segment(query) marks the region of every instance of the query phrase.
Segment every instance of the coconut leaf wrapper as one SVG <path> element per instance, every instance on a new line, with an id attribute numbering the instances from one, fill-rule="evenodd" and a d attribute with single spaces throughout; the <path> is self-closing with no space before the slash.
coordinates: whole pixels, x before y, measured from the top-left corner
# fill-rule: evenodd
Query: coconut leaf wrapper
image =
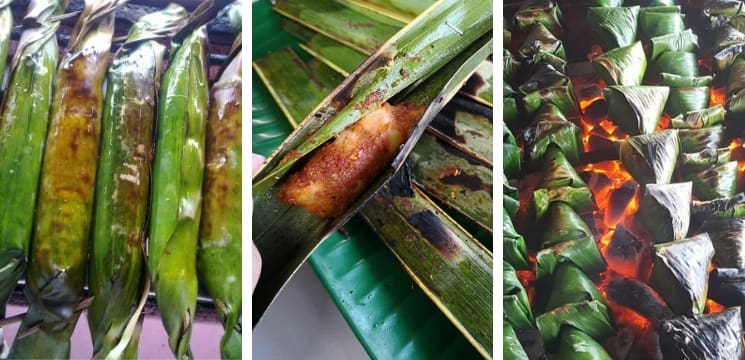
<path id="1" fill-rule="evenodd" d="M 539 23 L 546 27 L 551 33 L 559 34 L 563 32 L 561 22 L 562 14 L 556 2 L 549 0 L 530 0 L 523 3 L 515 14 L 514 19 L 515 28 L 520 32 L 524 31 Z"/>
<path id="2" fill-rule="evenodd" d="M 737 195 L 727 198 L 722 198 L 706 201 L 693 201 L 691 207 L 691 216 L 695 219 L 699 220 L 735 218 L 740 217 L 745 217 L 745 193 L 738 193 Z"/>
<path id="3" fill-rule="evenodd" d="M 550 105 L 555 107 L 566 118 L 580 117 L 581 115 L 571 82 L 564 86 L 557 86 L 545 88 L 526 94 L 523 98 L 523 106 L 526 112 L 529 117 L 536 116 L 537 112 Z"/>
<path id="4" fill-rule="evenodd" d="M 669 87 L 651 86 L 608 86 L 604 91 L 604 97 L 608 104 L 608 117 L 630 135 L 649 134 L 655 132 L 670 92 Z"/>
<path id="5" fill-rule="evenodd" d="M 707 297 L 708 287 L 709 269 L 714 253 L 712 242 L 706 232 L 684 240 L 670 242 L 656 245 L 654 265 L 648 284 L 655 289 L 675 314 L 698 314 L 703 313 Z"/>
<path id="6" fill-rule="evenodd" d="M 529 358 L 518 338 L 513 328 L 508 321 L 503 321 L 503 359 L 522 360 L 529 360 Z"/>
<path id="7" fill-rule="evenodd" d="M 540 121 L 533 130 L 534 134 L 529 140 L 530 152 L 530 160 L 534 167 L 539 165 L 550 144 L 552 144 L 560 148 L 570 162 L 576 164 L 579 160 L 579 156 L 582 146 L 581 147 L 580 131 L 579 127 L 573 123 L 568 121 Z"/>
<path id="8" fill-rule="evenodd" d="M 690 221 L 690 207 L 692 196 L 692 182 L 670 184 L 647 184 L 640 204 L 636 219 L 652 237 L 655 243 L 662 243 L 674 240 L 683 240 L 688 232 Z"/>
<path id="9" fill-rule="evenodd" d="M 655 133 L 630 137 L 622 142 L 619 147 L 621 161 L 629 172 L 640 185 L 644 185 L 652 183 L 657 184 L 666 184 L 670 182 L 676 165 L 676 161 L 680 152 L 680 144 L 676 130 L 664 130 Z"/>
<path id="10" fill-rule="evenodd" d="M 588 7 L 587 21 L 590 31 L 599 42 L 603 49 L 607 50 L 630 45 L 636 40 L 637 34 L 637 20 L 639 16 L 639 6 L 631 7 Z"/>
<path id="11" fill-rule="evenodd" d="M 597 274 L 605 268 L 605 264 L 595 242 L 589 237 L 581 237 L 574 240 L 570 240 L 562 242 L 550 248 L 539 251 L 536 256 L 536 278 L 540 279 L 553 274 L 558 264 L 565 262 L 571 262 L 582 270 L 585 274 L 590 275 Z"/>
<path id="12" fill-rule="evenodd" d="M 517 56 L 520 60 L 525 61 L 532 60 L 539 51 L 544 51 L 563 59 L 566 59 L 566 54 L 563 42 L 559 39 L 541 23 L 535 23 L 532 27 L 524 41 L 518 50 Z"/>
<path id="13" fill-rule="evenodd" d="M 745 269 L 725 268 L 716 268 L 710 272 L 709 285 L 709 297 L 713 300 L 720 304 L 728 307 L 735 306 L 741 306 L 745 305 Z"/>
<path id="14" fill-rule="evenodd" d="M 698 48 L 698 36 L 690 29 L 681 32 L 650 38 L 650 59 L 655 60 L 663 53 L 670 51 L 674 51 L 695 52 Z"/>
<path id="15" fill-rule="evenodd" d="M 541 243 L 543 248 L 548 248 L 566 241 L 573 240 L 582 240 L 587 239 L 594 243 L 594 238 L 592 232 L 584 221 L 574 208 L 568 203 L 561 201 L 549 202 L 548 210 L 545 210 L 545 228 Z"/>
<path id="16" fill-rule="evenodd" d="M 653 65 L 655 70 L 660 73 L 667 73 L 687 77 L 695 77 L 699 75 L 698 70 L 698 66 L 696 53 L 684 51 L 668 51 L 661 54 L 654 60 Z"/>
<path id="17" fill-rule="evenodd" d="M 714 262 L 718 267 L 729 268 L 745 268 L 745 217 L 738 217 L 736 218 L 729 218 L 711 219 L 704 221 L 700 231 L 708 232 L 715 249 Z"/>
<path id="18" fill-rule="evenodd" d="M 722 123 L 726 115 L 726 111 L 723 106 L 719 104 L 705 109 L 688 112 L 677 116 L 671 119 L 671 124 L 673 128 L 684 129 L 698 129 L 706 127 L 710 127 Z"/>
<path id="19" fill-rule="evenodd" d="M 690 174 L 683 177 L 688 181 L 692 181 L 693 185 L 693 192 L 699 200 L 713 200 L 719 198 L 731 197 L 735 195 L 736 191 L 738 176 L 738 165 L 736 161 L 733 161 L 715 166 L 697 173 Z"/>
<path id="20" fill-rule="evenodd" d="M 678 160 L 678 172 L 685 178 L 689 176 L 703 171 L 714 166 L 724 164 L 730 161 L 731 151 L 727 148 L 721 148 L 719 149 L 707 149 L 694 153 L 685 153 L 681 154 Z"/>
<path id="21" fill-rule="evenodd" d="M 569 325 L 583 332 L 596 340 L 600 340 L 610 335 L 613 331 L 608 315 L 607 307 L 599 301 L 582 301 L 582 302 L 567 304 L 552 310 L 541 315 L 536 318 L 536 323 L 546 345 L 549 348 L 556 344 L 562 326 Z"/>
<path id="22" fill-rule="evenodd" d="M 518 329 L 527 329 L 534 328 L 533 317 L 528 296 L 526 290 L 520 282 L 513 267 L 508 262 L 503 262 L 503 288 L 504 316 L 512 326 Z"/>
<path id="23" fill-rule="evenodd" d="M 579 188 L 588 187 L 568 160 L 560 148 L 555 145 L 549 145 L 543 159 L 544 163 L 542 173 L 542 177 L 539 183 L 539 188 L 551 188 L 568 186 L 575 188 Z"/>
<path id="24" fill-rule="evenodd" d="M 681 153 L 692 153 L 699 152 L 705 149 L 717 149 L 727 146 L 727 144 L 724 140 L 725 135 L 723 126 L 721 125 L 714 126 L 697 129 L 682 129 L 678 130 L 678 135 L 680 142 Z"/>
<path id="25" fill-rule="evenodd" d="M 662 320 L 660 324 L 659 339 L 661 351 L 664 359 L 721 359 L 725 353 L 727 359 L 742 359 L 743 351 L 741 309 L 737 306 L 716 314 L 682 316 L 670 319 Z"/>
<path id="26" fill-rule="evenodd" d="M 677 12 L 673 11 L 668 11 L 675 7 L 657 7 L 653 8 L 646 8 L 646 11 L 641 11 L 639 15 L 638 30 L 648 38 L 651 38 L 683 32 L 686 28 L 685 21 L 685 15 L 680 13 L 678 7 Z"/>
<path id="27" fill-rule="evenodd" d="M 669 97 L 665 106 L 665 111 L 672 117 L 674 117 L 687 112 L 705 109 L 709 106 L 710 90 L 708 86 L 700 86 L 698 87 L 693 87 L 671 88 Z"/>
<path id="28" fill-rule="evenodd" d="M 567 186 L 562 187 L 548 188 L 539 189 L 534 191 L 533 198 L 531 202 L 531 213 L 536 222 L 541 220 L 548 211 L 552 203 L 559 202 L 566 204 L 573 208 L 577 213 L 584 214 L 591 213 L 597 209 L 593 200 L 593 194 L 587 187 L 577 188 Z"/>
<path id="29" fill-rule="evenodd" d="M 631 45 L 614 49 L 604 53 L 592 60 L 592 64 L 595 71 L 607 85 L 637 86 L 641 84 L 645 74 L 647 66 L 646 56 L 641 42 L 637 41 Z"/>
<path id="30" fill-rule="evenodd" d="M 512 221 L 507 211 L 503 212 L 503 248 L 504 260 L 516 269 L 525 270 L 530 268 L 528 261 L 526 244 L 524 238 L 515 229 Z"/>
<path id="31" fill-rule="evenodd" d="M 561 306 L 572 303 L 577 303 L 583 301 L 597 301 L 606 306 L 605 302 L 596 285 L 575 265 L 571 263 L 563 263 L 558 266 L 553 276 L 552 282 L 553 286 L 548 299 L 545 311 L 550 311 Z"/>
<path id="32" fill-rule="evenodd" d="M 559 360 L 611 360 L 612 358 L 607 352 L 602 345 L 590 336 L 583 332 L 571 326 L 565 326 L 560 330 L 558 352 L 552 359 Z"/>
<path id="33" fill-rule="evenodd" d="M 660 73 L 660 85 L 666 86 L 674 88 L 689 87 L 694 87 L 709 86 L 713 80 L 713 76 L 683 76 L 674 74 L 664 73 Z"/>
<path id="34" fill-rule="evenodd" d="M 527 81 L 517 88 L 521 93 L 526 94 L 545 88 L 553 87 L 568 86 L 571 82 L 569 76 L 555 68 L 552 64 L 545 62 L 541 62 L 535 66 L 535 70 Z"/>

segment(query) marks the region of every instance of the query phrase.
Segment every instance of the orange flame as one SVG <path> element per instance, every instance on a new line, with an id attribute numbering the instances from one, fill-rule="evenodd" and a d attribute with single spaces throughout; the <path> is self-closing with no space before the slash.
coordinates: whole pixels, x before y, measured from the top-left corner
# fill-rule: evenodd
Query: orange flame
<path id="1" fill-rule="evenodd" d="M 705 308 L 708 309 L 707 313 L 712 314 L 723 312 L 727 308 L 711 299 L 707 299 Z"/>
<path id="2" fill-rule="evenodd" d="M 720 105 L 724 106 L 726 102 L 726 89 L 725 87 L 721 87 L 719 88 L 711 88 L 710 93 L 710 98 L 709 107 L 713 106 Z"/>

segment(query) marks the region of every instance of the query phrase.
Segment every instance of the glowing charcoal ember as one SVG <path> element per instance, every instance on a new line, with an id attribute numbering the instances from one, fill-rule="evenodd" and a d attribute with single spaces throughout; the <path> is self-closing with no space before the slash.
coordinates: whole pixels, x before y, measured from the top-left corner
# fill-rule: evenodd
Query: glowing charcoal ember
<path id="1" fill-rule="evenodd" d="M 707 301 L 707 306 L 714 308 L 717 306 L 731 307 L 736 306 L 745 306 L 745 269 L 723 268 L 716 268 L 710 273 L 709 284 L 709 294 L 710 300 Z"/>
<path id="2" fill-rule="evenodd" d="M 720 313 L 709 315 L 700 315 L 682 316 L 662 321 L 660 328 L 660 345 L 663 357 L 673 359 L 716 359 L 723 358 L 724 353 L 728 359 L 738 359 L 742 357 L 743 351 L 741 311 L 740 307 L 732 307 Z"/>
<path id="3" fill-rule="evenodd" d="M 423 108 L 415 105 L 399 105 L 393 106 L 385 104 L 367 116 L 352 125 L 343 132 L 332 142 L 325 145 L 312 155 L 300 171 L 292 174 L 282 186 L 278 197 L 280 201 L 302 207 L 320 218 L 331 218 L 341 215 L 347 208 L 389 163 L 423 112 Z"/>
<path id="4" fill-rule="evenodd" d="M 623 221 L 626 210 L 630 204 L 638 190 L 638 185 L 632 181 L 628 181 L 611 191 L 610 195 L 606 203 L 604 211 L 604 223 L 608 226 L 614 226 Z"/>
<path id="5" fill-rule="evenodd" d="M 652 263 L 652 248 L 645 242 L 636 237 L 623 226 L 619 225 L 608 235 L 609 241 L 604 250 L 603 254 L 609 269 L 624 276 L 632 278 L 646 278 L 651 267 Z"/>
<path id="6" fill-rule="evenodd" d="M 647 184 L 641 200 L 640 209 L 636 217 L 636 221 L 643 226 L 650 235 L 655 243 L 662 243 L 685 238 L 690 224 L 690 207 L 692 195 L 692 186 L 690 182 L 670 184 Z"/>
<path id="7" fill-rule="evenodd" d="M 706 232 L 687 239 L 655 245 L 655 264 L 649 282 L 650 286 L 656 290 L 675 314 L 699 314 L 703 312 L 707 296 L 709 269 L 714 253 L 714 247 Z"/>
<path id="8" fill-rule="evenodd" d="M 654 290 L 646 284 L 638 280 L 619 276 L 612 279 L 608 284 L 605 290 L 607 295 L 614 303 L 628 308 L 636 312 L 640 315 L 648 319 L 657 321 L 675 316 L 671 310 Z"/>

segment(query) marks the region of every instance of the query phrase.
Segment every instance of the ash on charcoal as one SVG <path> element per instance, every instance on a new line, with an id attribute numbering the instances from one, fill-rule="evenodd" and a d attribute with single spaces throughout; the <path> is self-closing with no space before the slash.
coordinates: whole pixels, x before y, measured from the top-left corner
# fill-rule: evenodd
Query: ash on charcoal
<path id="1" fill-rule="evenodd" d="M 655 296 L 654 290 L 644 283 L 634 279 L 624 278 L 614 278 L 609 283 L 606 290 L 608 298 L 619 305 L 629 308 L 648 319 L 657 321 L 671 317 L 674 315 L 664 302 Z"/>

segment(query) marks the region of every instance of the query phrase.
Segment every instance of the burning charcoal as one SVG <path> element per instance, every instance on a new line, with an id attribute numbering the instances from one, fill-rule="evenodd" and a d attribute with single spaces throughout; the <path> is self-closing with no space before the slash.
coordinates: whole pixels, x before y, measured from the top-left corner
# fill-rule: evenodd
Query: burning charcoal
<path id="1" fill-rule="evenodd" d="M 615 230 L 607 249 L 607 255 L 611 257 L 626 260 L 635 260 L 642 250 L 642 242 L 625 228 L 621 225 L 618 225 Z"/>
<path id="2" fill-rule="evenodd" d="M 606 342 L 606 348 L 613 359 L 628 359 L 628 354 L 629 354 L 637 336 L 635 330 L 625 327 L 618 330 L 615 335 L 609 338 Z"/>
<path id="3" fill-rule="evenodd" d="M 646 318 L 659 321 L 659 320 L 671 317 L 674 315 L 668 306 L 658 299 L 654 290 L 644 283 L 634 279 L 618 277 L 610 281 L 606 289 L 607 296 L 613 302 L 619 305 L 627 307 L 638 313 Z"/>
<path id="4" fill-rule="evenodd" d="M 611 193 L 608 204 L 606 205 L 605 212 L 605 219 L 606 224 L 612 224 L 614 225 L 620 222 L 623 218 L 625 211 L 636 192 L 637 188 L 637 184 L 632 181 L 627 181 Z"/>
<path id="5" fill-rule="evenodd" d="M 703 312 L 707 295 L 709 269 L 714 252 L 714 248 L 707 234 L 703 233 L 687 239 L 660 244 L 655 246 L 656 251 L 654 267 L 649 282 L 650 286 L 657 291 L 674 313 L 679 314 L 699 314 Z"/>
<path id="6" fill-rule="evenodd" d="M 660 328 L 660 345 L 664 359 L 741 359 L 743 354 L 742 327 L 740 307 L 732 307 L 723 312 L 710 315 L 696 315 L 684 316 L 662 321 Z"/>
<path id="7" fill-rule="evenodd" d="M 692 195 L 692 182 L 659 185 L 651 184 L 646 185 L 637 214 L 636 219 L 652 237 L 655 243 L 662 243 L 682 239 L 687 235 L 690 222 L 690 206 Z"/>
<path id="8" fill-rule="evenodd" d="M 745 306 L 745 269 L 717 268 L 710 273 L 709 288 L 709 297 L 713 300 L 727 307 L 738 306 Z"/>
<path id="9" fill-rule="evenodd" d="M 651 267 L 652 254 L 653 250 L 649 244 L 641 241 L 633 234 L 628 231 L 623 225 L 618 225 L 614 231 L 609 243 L 604 254 L 609 268 L 618 273 L 628 277 L 645 277 Z"/>

